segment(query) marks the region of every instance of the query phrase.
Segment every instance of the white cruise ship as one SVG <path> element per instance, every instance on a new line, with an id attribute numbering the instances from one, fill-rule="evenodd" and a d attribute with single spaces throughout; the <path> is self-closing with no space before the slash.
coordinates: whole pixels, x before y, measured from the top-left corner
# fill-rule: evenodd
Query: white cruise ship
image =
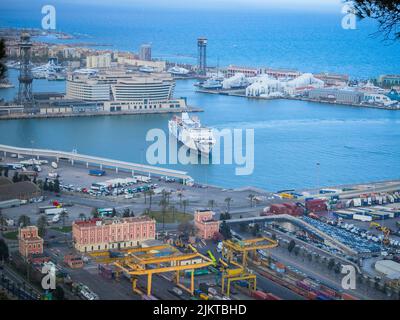
<path id="1" fill-rule="evenodd" d="M 211 153 L 212 149 L 216 142 L 213 132 L 211 128 L 202 127 L 200 122 L 197 117 L 189 117 L 188 113 L 182 113 L 182 117 L 174 116 L 169 122 L 169 132 L 174 136 L 187 147 L 194 150 L 200 151 L 201 154 L 206 155 Z"/>

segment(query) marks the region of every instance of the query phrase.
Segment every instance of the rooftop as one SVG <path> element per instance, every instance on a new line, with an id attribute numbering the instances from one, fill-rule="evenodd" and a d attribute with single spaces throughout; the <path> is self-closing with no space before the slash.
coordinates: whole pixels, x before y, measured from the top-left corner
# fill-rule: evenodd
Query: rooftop
<path id="1" fill-rule="evenodd" d="M 119 224 L 122 223 L 133 223 L 156 221 L 147 216 L 140 216 L 138 217 L 130 217 L 122 218 L 118 217 L 110 218 L 94 218 L 89 220 L 81 221 L 74 221 L 74 225 L 75 224 L 81 227 L 89 227 L 94 226 L 99 223 L 101 224 L 99 225 L 109 225 L 117 223 Z"/>

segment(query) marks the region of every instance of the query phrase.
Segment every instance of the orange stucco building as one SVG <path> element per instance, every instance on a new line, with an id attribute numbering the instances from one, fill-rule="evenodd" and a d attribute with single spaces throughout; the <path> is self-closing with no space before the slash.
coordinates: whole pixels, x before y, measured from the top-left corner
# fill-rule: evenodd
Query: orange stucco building
<path id="1" fill-rule="evenodd" d="M 98 218 L 85 221 L 75 221 L 72 226 L 73 240 L 76 249 L 81 252 L 88 252 L 102 250 L 117 249 L 121 249 L 138 246 L 142 241 L 155 239 L 156 227 L 156 221 L 146 216 L 141 216 L 139 217 L 116 218 L 102 219 Z"/>
<path id="2" fill-rule="evenodd" d="M 43 240 L 38 234 L 38 228 L 35 226 L 27 226 L 19 229 L 19 233 L 18 237 L 19 241 L 19 252 L 24 258 L 28 258 L 32 255 L 43 254 Z"/>
<path id="3" fill-rule="evenodd" d="M 213 219 L 215 213 L 213 211 L 209 210 L 199 210 L 195 212 L 194 217 L 194 223 L 197 229 L 197 234 L 200 238 L 205 239 L 211 239 L 214 235 L 215 233 L 219 231 L 220 223 L 220 221 L 216 220 Z"/>

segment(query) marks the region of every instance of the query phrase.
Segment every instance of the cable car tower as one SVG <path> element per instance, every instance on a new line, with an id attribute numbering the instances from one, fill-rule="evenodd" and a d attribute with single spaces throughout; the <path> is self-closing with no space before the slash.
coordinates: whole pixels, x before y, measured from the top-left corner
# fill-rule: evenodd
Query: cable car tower
<path id="1" fill-rule="evenodd" d="M 24 31 L 21 35 L 19 44 L 20 54 L 20 70 L 18 79 L 19 81 L 19 86 L 18 95 L 17 99 L 20 104 L 24 106 L 25 110 L 29 110 L 29 108 L 31 112 L 34 107 L 34 100 L 32 90 L 33 77 L 32 75 L 30 62 L 31 56 L 32 43 L 30 39 L 30 35 Z"/>

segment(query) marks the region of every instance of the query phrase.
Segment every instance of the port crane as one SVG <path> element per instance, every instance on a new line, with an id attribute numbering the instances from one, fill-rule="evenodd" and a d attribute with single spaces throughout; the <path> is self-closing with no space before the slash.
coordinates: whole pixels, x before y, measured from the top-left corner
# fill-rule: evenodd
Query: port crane
<path id="1" fill-rule="evenodd" d="M 248 263 L 248 253 L 256 253 L 257 250 L 277 248 L 278 244 L 277 241 L 264 237 L 258 238 L 250 239 L 239 241 L 227 240 L 223 241 L 222 252 L 223 259 L 219 259 L 223 269 L 221 277 L 221 286 L 222 292 L 228 296 L 230 296 L 230 292 L 231 282 L 244 280 L 249 282 L 249 287 L 256 291 L 256 275 L 251 272 L 247 267 Z"/>
<path id="2" fill-rule="evenodd" d="M 171 245 L 166 244 L 155 246 L 129 249 L 119 251 L 117 255 L 113 255 L 110 251 L 93 252 L 91 255 L 97 262 L 114 265 L 116 269 L 116 278 L 119 279 L 120 274 L 123 273 L 131 277 L 132 283 L 132 290 L 139 294 L 144 294 L 137 287 L 137 281 L 139 276 L 143 276 L 147 277 L 147 295 L 151 295 L 152 289 L 152 276 L 155 274 L 174 272 L 176 285 L 193 295 L 194 293 L 194 270 L 207 267 L 213 264 L 212 260 L 198 252 L 197 250 L 190 246 L 191 252 L 187 253 L 183 253 Z M 191 271 L 189 289 L 180 283 L 181 273 L 187 270 Z"/>

